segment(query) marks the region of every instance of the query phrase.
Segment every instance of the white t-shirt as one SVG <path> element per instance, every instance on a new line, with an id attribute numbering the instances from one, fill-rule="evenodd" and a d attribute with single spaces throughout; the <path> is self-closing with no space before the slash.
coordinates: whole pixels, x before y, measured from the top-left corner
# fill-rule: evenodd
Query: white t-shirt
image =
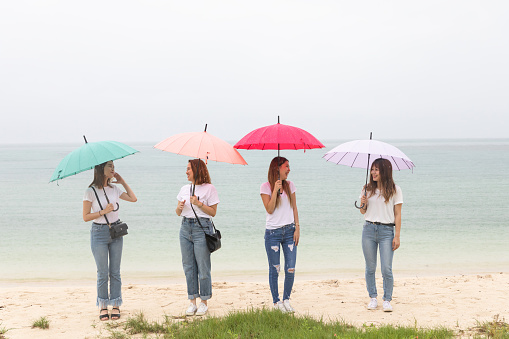
<path id="1" fill-rule="evenodd" d="M 195 190 L 195 196 L 199 198 L 199 201 L 203 203 L 208 206 L 210 206 L 220 203 L 218 196 L 216 188 L 211 184 L 202 184 L 200 185 L 196 185 Z M 182 217 L 192 218 L 196 218 L 196 217 L 190 205 L 190 192 L 191 184 L 186 184 L 188 185 L 183 186 L 177 196 L 177 200 L 180 201 L 186 200 L 184 207 L 181 214 Z M 202 211 L 201 208 L 196 205 L 192 205 L 198 217 L 211 218 L 211 216 Z"/>
<path id="2" fill-rule="evenodd" d="M 112 187 L 106 186 L 105 189 L 107 195 L 110 202 L 114 205 L 114 209 L 118 209 L 116 203 L 118 203 L 120 199 L 119 198 L 124 192 L 116 185 L 112 184 Z M 85 192 L 83 200 L 92 202 L 92 213 L 99 212 L 101 209 L 98 202 L 93 190 L 90 186 Z M 102 205 L 103 209 L 108 205 L 103 189 L 95 188 L 95 189 Z M 112 211 L 106 214 L 109 222 L 112 223 L 119 219 L 119 212 Z M 94 220 L 95 224 L 96 223 L 106 224 L 107 222 L 104 215 Z"/>
<path id="3" fill-rule="evenodd" d="M 373 222 L 377 222 L 389 224 L 390 223 L 395 223 L 394 208 L 395 205 L 403 203 L 403 196 L 401 188 L 396 184 L 396 190 L 395 194 L 391 197 L 387 203 L 385 203 L 385 199 L 377 188 L 374 194 L 370 197 L 369 196 L 370 192 L 367 193 L 368 199 L 368 207 L 366 212 L 364 215 L 365 220 Z M 362 190 L 359 199 L 364 195 L 364 190 Z"/>
<path id="4" fill-rule="evenodd" d="M 280 196 L 281 201 L 279 206 L 274 210 L 272 214 L 266 213 L 266 229 L 276 229 L 294 222 L 294 218 L 293 209 L 290 203 L 289 198 L 284 190 L 280 190 L 283 192 Z M 260 194 L 265 194 L 271 197 L 272 193 L 270 182 L 266 182 L 261 185 L 260 190 Z M 291 194 L 296 193 L 296 187 L 292 182 L 287 180 L 289 185 Z"/>

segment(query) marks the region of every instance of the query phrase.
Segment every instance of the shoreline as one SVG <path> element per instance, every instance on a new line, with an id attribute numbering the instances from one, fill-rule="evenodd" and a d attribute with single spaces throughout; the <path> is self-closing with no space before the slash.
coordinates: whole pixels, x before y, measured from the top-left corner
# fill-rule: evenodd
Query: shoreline
<path id="1" fill-rule="evenodd" d="M 498 272 L 467 275 L 412 277 L 401 277 L 395 280 L 393 306 L 395 311 L 387 314 L 380 309 L 369 311 L 365 307 L 369 300 L 365 287 L 364 278 L 328 279 L 296 279 L 292 295 L 292 304 L 300 315 L 308 315 L 326 321 L 340 319 L 355 326 L 388 324 L 423 327 L 444 326 L 456 331 L 469 329 L 475 326 L 477 321 L 491 321 L 495 315 L 509 319 L 509 298 L 506 293 L 509 288 L 509 272 Z M 35 335 L 39 338 L 90 337 L 108 337 L 107 322 L 100 322 L 95 304 L 95 281 L 67 281 L 67 283 L 22 283 L 10 287 L 0 286 L 0 325 L 9 330 L 5 335 L 9 338 L 23 338 Z M 165 315 L 181 317 L 188 303 L 185 283 L 182 278 L 180 282 L 158 282 L 146 280 L 140 282 L 124 281 L 121 323 L 141 312 L 151 321 L 162 321 Z M 254 308 L 271 307 L 271 298 L 267 282 L 222 280 L 217 277 L 213 283 L 213 297 L 209 304 L 209 316 L 222 316 L 232 311 Z M 50 329 L 44 330 L 31 328 L 32 322 L 44 316 L 50 321 Z M 382 279 L 376 278 L 380 304 L 382 292 Z M 283 277 L 279 277 L 282 288 Z"/>
<path id="2" fill-rule="evenodd" d="M 95 283 L 96 279 L 95 275 L 90 275 L 89 277 L 76 279 L 68 278 L 14 278 L 10 279 L 0 278 L 0 288 L 16 287 L 20 285 L 29 286 L 87 286 L 91 283 Z M 123 284 L 138 284 L 151 285 L 174 284 L 181 284 L 185 283 L 185 277 L 182 271 L 177 274 L 165 275 L 154 275 L 142 273 L 136 274 L 122 273 Z M 499 274 L 508 273 L 501 270 L 484 270 L 466 271 L 462 273 L 455 272 L 419 271 L 412 271 L 394 270 L 394 277 L 395 281 L 399 279 L 433 277 L 465 276 L 474 275 Z M 295 279 L 296 284 L 299 280 L 304 281 L 325 280 L 334 279 L 339 280 L 364 278 L 364 271 L 357 270 L 348 272 L 341 270 L 330 270 L 326 273 L 322 272 L 297 272 Z M 238 271 L 226 273 L 216 273 L 212 272 L 212 281 L 237 282 L 253 282 L 260 283 L 268 281 L 268 271 Z M 380 269 L 378 266 L 376 275 L 377 279 L 381 277 Z"/>

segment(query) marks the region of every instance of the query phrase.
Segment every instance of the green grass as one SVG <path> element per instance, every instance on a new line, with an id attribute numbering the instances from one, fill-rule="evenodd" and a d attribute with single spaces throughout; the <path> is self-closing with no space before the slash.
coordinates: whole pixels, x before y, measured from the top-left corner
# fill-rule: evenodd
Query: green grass
<path id="1" fill-rule="evenodd" d="M 474 330 L 480 334 L 484 337 L 496 339 L 509 339 L 509 324 L 505 322 L 505 319 L 499 320 L 499 315 L 495 315 L 493 321 L 479 322 L 477 326 Z"/>
<path id="2" fill-rule="evenodd" d="M 295 316 L 267 309 L 256 309 L 247 311 L 235 312 L 223 317 L 212 317 L 201 319 L 196 317 L 177 321 L 168 317 L 162 322 L 150 322 L 145 319 L 142 313 L 133 318 L 129 318 L 124 324 L 125 334 L 132 335 L 154 336 L 158 338 L 301 338 L 391 338 L 450 338 L 454 336 L 453 332 L 444 328 L 423 329 L 415 327 L 407 327 L 386 325 L 378 327 L 374 326 L 365 326 L 358 328 L 347 324 L 343 321 L 335 321 L 325 322 L 321 320 L 316 320 L 309 316 Z M 112 338 L 124 338 L 117 332 L 110 331 Z"/>
<path id="3" fill-rule="evenodd" d="M 3 335 L 6 333 L 7 333 L 8 329 L 7 329 L 3 326 L 2 325 L 1 327 L 2 323 L 0 323 L 0 339 L 2 339 L 7 338 Z"/>
<path id="4" fill-rule="evenodd" d="M 49 321 L 45 318 L 47 317 L 42 317 L 32 323 L 32 328 L 36 328 L 47 329 L 49 328 Z"/>

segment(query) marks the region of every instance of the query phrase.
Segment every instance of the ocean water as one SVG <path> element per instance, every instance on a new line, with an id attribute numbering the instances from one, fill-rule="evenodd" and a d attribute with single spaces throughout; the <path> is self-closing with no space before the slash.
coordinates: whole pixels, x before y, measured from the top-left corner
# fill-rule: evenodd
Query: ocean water
<path id="1" fill-rule="evenodd" d="M 403 191 L 401 246 L 395 254 L 393 269 L 396 275 L 433 275 L 509 271 L 509 212 L 508 201 L 509 183 L 506 172 L 509 162 L 509 139 L 476 140 L 402 140 L 386 141 L 401 149 L 418 166 L 412 171 L 394 171 L 394 178 Z M 64 156 L 80 145 L 55 144 L 51 145 L 0 145 L 0 186 L 3 193 L 0 197 L 0 282 L 70 280 L 95 279 L 95 264 L 90 248 L 90 224 L 82 221 L 82 200 L 84 192 L 92 179 L 92 170 L 52 183 L 48 183 L 54 169 Z M 321 159 L 324 153 L 346 140 L 327 141 L 325 149 L 302 151 L 282 151 L 281 155 L 290 159 L 291 172 L 288 178 L 296 184 L 301 230 L 296 271 L 300 277 L 363 277 L 364 263 L 360 242 L 363 218 L 354 205 L 365 180 L 365 170 L 336 165 Z M 176 196 L 181 186 L 186 184 L 185 170 L 188 158 L 152 149 L 153 144 L 129 143 L 141 152 L 116 161 L 116 169 L 126 180 L 138 196 L 138 203 L 123 202 L 120 207 L 120 217 L 129 224 L 129 235 L 125 236 L 122 264 L 122 277 L 132 279 L 183 278 L 178 235 L 181 218 L 175 215 Z M 268 163 L 276 155 L 276 151 L 241 151 L 249 166 L 209 162 L 208 168 L 221 200 L 214 222 L 223 235 L 223 248 L 212 255 L 213 276 L 241 280 L 247 277 L 264 277 L 267 273 L 267 261 L 263 241 L 265 213 L 259 194 L 259 185 L 266 180 Z"/>

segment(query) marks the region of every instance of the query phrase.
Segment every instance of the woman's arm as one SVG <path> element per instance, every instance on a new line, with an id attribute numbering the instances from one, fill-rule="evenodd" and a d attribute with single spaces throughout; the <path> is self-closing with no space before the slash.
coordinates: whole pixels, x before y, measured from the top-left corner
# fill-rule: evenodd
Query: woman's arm
<path id="1" fill-rule="evenodd" d="M 199 200 L 196 196 L 192 196 L 191 198 L 190 196 L 190 202 L 196 206 L 200 207 L 201 210 L 205 213 L 211 216 L 211 217 L 215 217 L 217 210 L 217 205 L 219 204 L 215 204 L 211 206 L 208 206 L 201 202 Z"/>
<path id="2" fill-rule="evenodd" d="M 401 220 L 401 216 L 402 204 L 398 204 L 394 206 L 395 226 L 395 234 L 393 239 L 392 246 L 393 251 L 394 251 L 399 248 L 400 244 L 400 240 Z"/>
<path id="3" fill-rule="evenodd" d="M 276 181 L 276 182 L 271 196 L 270 196 L 266 194 L 261 194 L 262 201 L 267 212 L 267 213 L 271 214 L 274 212 L 276 205 L 278 191 L 282 188 L 281 180 Z"/>
<path id="4" fill-rule="evenodd" d="M 180 216 L 183 210 L 185 202 L 187 201 L 185 200 L 181 201 L 179 201 L 176 209 L 176 213 L 179 217 Z"/>
<path id="5" fill-rule="evenodd" d="M 91 213 L 92 202 L 88 201 L 89 200 L 84 200 L 83 203 L 83 220 L 86 222 L 97 219 L 98 218 L 110 212 L 114 209 L 113 204 L 108 204 L 105 209 L 98 211 L 100 212 L 95 212 Z"/>
<path id="6" fill-rule="evenodd" d="M 300 237 L 300 228 L 298 212 L 296 200 L 296 196 L 295 191 L 293 194 L 292 192 L 293 209 L 295 228 L 294 237 L 293 237 L 295 245 L 296 246 L 298 245 Z"/>
<path id="7" fill-rule="evenodd" d="M 137 201 L 137 197 L 136 196 L 132 190 L 122 177 L 117 173 L 116 172 L 114 176 L 116 180 L 117 181 L 112 183 L 117 184 L 121 184 L 124 188 L 127 191 L 120 195 L 120 199 L 131 202 L 135 202 Z"/>

